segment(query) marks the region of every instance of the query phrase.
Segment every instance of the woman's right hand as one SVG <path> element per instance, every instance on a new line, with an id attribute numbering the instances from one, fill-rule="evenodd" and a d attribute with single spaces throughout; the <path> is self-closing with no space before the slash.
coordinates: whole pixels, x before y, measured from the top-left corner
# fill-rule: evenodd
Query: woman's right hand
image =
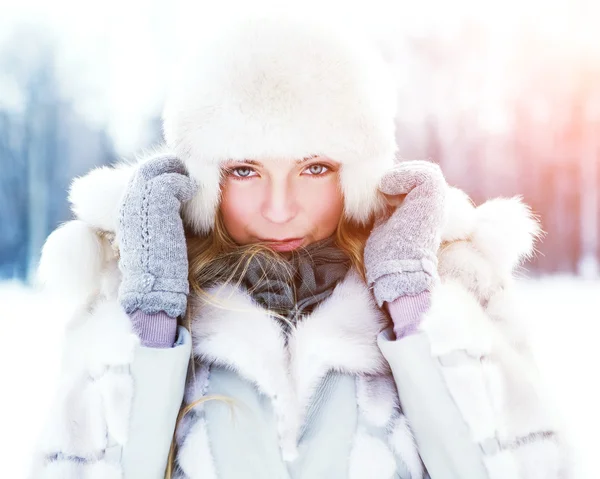
<path id="1" fill-rule="evenodd" d="M 141 164 L 128 185 L 121 204 L 118 228 L 116 233 L 120 252 L 119 267 L 122 273 L 122 280 L 119 290 L 119 301 L 129 315 L 138 309 L 147 314 L 164 312 L 171 317 L 175 318 L 185 313 L 189 290 L 187 249 L 183 224 L 180 212 L 182 204 L 193 197 L 197 189 L 197 184 L 188 175 L 181 161 L 172 156 L 158 156 Z"/>

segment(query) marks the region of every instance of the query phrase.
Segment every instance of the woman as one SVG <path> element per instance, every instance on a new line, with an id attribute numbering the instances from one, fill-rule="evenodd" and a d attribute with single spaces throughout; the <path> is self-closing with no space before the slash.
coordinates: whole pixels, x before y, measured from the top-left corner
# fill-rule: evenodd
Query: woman
<path id="1" fill-rule="evenodd" d="M 539 230 L 528 209 L 517 200 L 493 200 L 475 209 L 463 193 L 448 187 L 438 167 L 428 162 L 395 163 L 395 90 L 383 60 L 366 43 L 317 24 L 296 20 L 263 17 L 232 23 L 198 43 L 176 75 L 164 115 L 165 149 L 134 164 L 99 169 L 74 182 L 70 196 L 77 219 L 56 230 L 45 244 L 40 271 L 49 287 L 57 287 L 78 306 L 66 335 L 64 382 L 35 464 L 34 478 L 320 478 L 557 478 L 566 475 L 564 451 L 554 418 L 546 409 L 511 295 L 513 268 L 530 253 Z"/>

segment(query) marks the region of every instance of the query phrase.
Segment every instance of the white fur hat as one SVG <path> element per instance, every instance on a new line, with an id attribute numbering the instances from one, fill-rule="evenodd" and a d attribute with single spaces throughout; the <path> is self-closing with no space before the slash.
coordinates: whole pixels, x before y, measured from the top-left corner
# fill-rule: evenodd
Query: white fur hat
<path id="1" fill-rule="evenodd" d="M 378 49 L 355 32 L 344 31 L 330 24 L 279 15 L 263 15 L 230 21 L 195 40 L 174 72 L 163 115 L 165 137 L 168 148 L 185 163 L 190 173 L 200 184 L 199 194 L 185 207 L 184 215 L 196 232 L 207 232 L 212 228 L 219 201 L 221 163 L 227 160 L 272 158 L 283 159 L 299 159 L 313 155 L 324 155 L 342 164 L 340 174 L 346 217 L 357 222 L 365 222 L 383 203 L 376 189 L 383 172 L 393 164 L 396 150 L 395 131 L 396 89 L 391 72 Z"/>

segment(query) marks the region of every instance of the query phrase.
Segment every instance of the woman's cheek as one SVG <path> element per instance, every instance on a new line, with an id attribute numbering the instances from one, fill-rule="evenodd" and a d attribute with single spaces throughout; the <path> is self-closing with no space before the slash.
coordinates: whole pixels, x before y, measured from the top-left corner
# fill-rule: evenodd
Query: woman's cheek
<path id="1" fill-rule="evenodd" d="M 303 196 L 307 200 L 305 211 L 312 211 L 315 216 L 316 227 L 327 234 L 331 234 L 336 228 L 343 212 L 343 197 L 339 187 L 339 183 L 335 177 L 326 181 L 312 180 L 313 185 L 309 185 Z"/>
<path id="2" fill-rule="evenodd" d="M 240 181 L 230 179 L 223 187 L 220 207 L 224 225 L 230 235 L 236 241 L 240 243 L 245 243 L 248 239 L 246 230 L 248 225 L 252 223 L 259 210 L 257 203 L 259 201 L 258 194 L 250 184 L 245 184 Z"/>

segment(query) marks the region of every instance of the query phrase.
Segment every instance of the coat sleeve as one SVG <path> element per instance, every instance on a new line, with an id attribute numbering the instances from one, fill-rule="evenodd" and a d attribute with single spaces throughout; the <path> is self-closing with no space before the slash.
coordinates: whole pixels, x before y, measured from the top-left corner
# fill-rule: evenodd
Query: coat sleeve
<path id="1" fill-rule="evenodd" d="M 125 479 L 163 479 L 177 418 L 183 399 L 187 371 L 191 350 L 191 338 L 189 333 L 184 327 L 179 327 L 177 341 L 174 347 L 164 349 L 139 347 L 131 369 L 134 385 L 134 391 L 128 442 L 123 449 L 123 470 Z"/>
<path id="2" fill-rule="evenodd" d="M 532 357 L 501 323 L 497 316 L 494 321 L 471 293 L 458 284 L 447 282 L 434 291 L 431 309 L 426 315 L 418 333 L 395 341 L 392 330 L 383 331 L 378 338 L 379 347 L 390 365 L 397 387 L 402 407 L 413 432 L 423 461 L 432 479 L 484 479 L 515 478 L 556 479 L 566 477 L 568 460 L 559 424 L 541 384 Z M 508 310 L 510 298 L 501 293 L 494 301 L 499 309 Z"/>
<path id="3" fill-rule="evenodd" d="M 393 333 L 390 329 L 381 333 L 378 339 L 379 346 L 390 366 L 397 385 L 400 401 L 418 446 L 421 457 L 432 479 L 488 479 L 478 446 L 470 439 L 468 427 L 461 415 L 445 384 L 436 360 L 431 356 L 429 343 L 427 337 L 421 333 L 408 336 L 398 341 L 394 340 Z"/>
<path id="4" fill-rule="evenodd" d="M 98 305 L 92 312 L 85 313 L 69 327 L 64 339 L 62 368 L 59 385 L 44 432 L 38 442 L 32 466 L 32 479 L 100 477 L 107 479 L 163 479 L 175 424 L 182 401 L 191 349 L 191 337 L 185 328 L 179 327 L 177 344 L 171 349 L 142 348 L 136 335 L 132 333 L 130 321 L 117 302 L 107 300 Z"/>

